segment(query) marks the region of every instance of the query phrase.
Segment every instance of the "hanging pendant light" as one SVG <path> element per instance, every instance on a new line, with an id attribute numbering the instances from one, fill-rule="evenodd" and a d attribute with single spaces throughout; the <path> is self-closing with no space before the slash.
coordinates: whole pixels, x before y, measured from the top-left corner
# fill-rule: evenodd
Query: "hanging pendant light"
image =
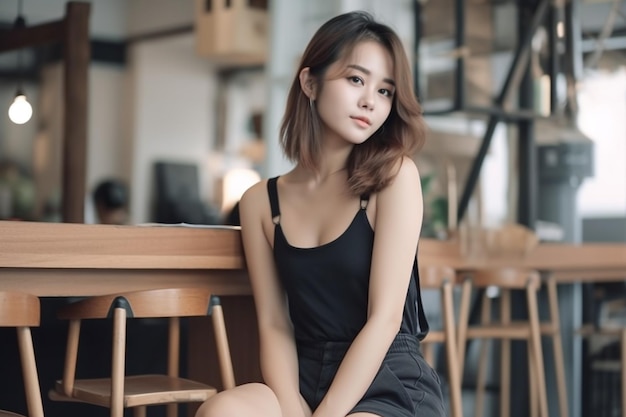
<path id="1" fill-rule="evenodd" d="M 24 92 L 21 86 L 22 82 L 22 49 L 18 53 L 18 63 L 19 81 L 17 90 L 13 101 L 8 110 L 9 119 L 16 124 L 23 124 L 29 121 L 32 116 L 33 110 L 31 105 L 28 101 Z M 26 26 L 24 17 L 22 15 L 22 1 L 19 0 L 18 7 L 18 15 L 14 25 L 14 29 L 21 29 Z"/>
<path id="2" fill-rule="evenodd" d="M 27 100 L 26 96 L 20 88 L 18 88 L 13 102 L 10 106 L 8 110 L 9 119 L 16 124 L 23 124 L 29 121 L 31 117 L 33 112 L 31 104 Z"/>

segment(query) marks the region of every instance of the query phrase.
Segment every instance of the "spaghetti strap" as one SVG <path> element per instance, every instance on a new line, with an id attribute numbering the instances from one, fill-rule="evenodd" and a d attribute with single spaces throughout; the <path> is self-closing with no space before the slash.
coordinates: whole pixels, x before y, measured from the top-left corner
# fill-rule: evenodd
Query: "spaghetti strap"
<path id="1" fill-rule="evenodd" d="M 268 179 L 267 184 L 268 194 L 270 202 L 272 220 L 274 224 L 278 224 L 280 217 L 280 213 L 277 188 L 277 181 L 278 177 L 275 177 Z"/>

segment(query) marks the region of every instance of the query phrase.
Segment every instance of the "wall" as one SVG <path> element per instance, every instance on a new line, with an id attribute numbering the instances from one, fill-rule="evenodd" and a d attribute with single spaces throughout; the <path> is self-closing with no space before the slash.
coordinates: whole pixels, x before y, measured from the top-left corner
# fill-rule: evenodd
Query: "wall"
<path id="1" fill-rule="evenodd" d="M 152 178 L 153 163 L 158 160 L 167 160 L 197 163 L 202 172 L 212 144 L 215 121 L 216 107 L 212 97 L 215 93 L 215 77 L 207 61 L 196 57 L 193 51 L 193 37 L 188 34 L 154 42 L 143 42 L 133 46 L 130 51 L 129 70 L 131 79 L 128 97 L 132 100 L 131 109 L 133 116 L 131 131 L 133 165 L 132 170 L 131 222 L 135 224 L 151 220 Z M 206 196 L 207 177 L 202 174 L 201 183 L 202 194 Z"/>
<path id="2" fill-rule="evenodd" d="M 124 67 L 116 65 L 92 64 L 90 68 L 89 81 L 89 95 L 88 130 L 86 200 L 85 223 L 92 223 L 97 222 L 91 204 L 91 193 L 100 182 L 107 178 L 116 178 L 129 183 L 131 178 L 132 155 L 129 137 L 130 109 L 127 91 L 128 76 Z"/>
<path id="3" fill-rule="evenodd" d="M 585 179 L 579 190 L 577 204 L 582 217 L 599 217 L 626 216 L 626 124 L 624 117 L 626 110 L 626 69 L 622 68 L 614 72 L 602 71 L 588 74 L 580 84 L 579 93 L 579 125 L 582 131 L 592 139 L 594 147 L 593 152 L 594 174 L 592 178 Z"/>

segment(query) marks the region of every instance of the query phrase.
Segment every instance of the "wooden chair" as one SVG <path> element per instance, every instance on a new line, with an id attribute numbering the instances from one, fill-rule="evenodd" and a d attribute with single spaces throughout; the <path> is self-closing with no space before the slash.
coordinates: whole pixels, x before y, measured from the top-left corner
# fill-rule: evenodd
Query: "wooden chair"
<path id="1" fill-rule="evenodd" d="M 420 266 L 420 282 L 422 289 L 433 289 L 440 290 L 441 296 L 441 308 L 443 315 L 443 327 L 437 330 L 431 329 L 426 337 L 422 342 L 422 347 L 425 359 L 430 365 L 434 367 L 434 354 L 433 349 L 436 344 L 443 343 L 445 347 L 446 363 L 450 396 L 450 417 L 462 417 L 461 379 L 458 357 L 458 346 L 456 342 L 456 332 L 453 293 L 453 287 L 456 281 L 456 272 L 451 268 L 443 266 Z"/>
<path id="2" fill-rule="evenodd" d="M 44 417 L 40 388 L 30 327 L 40 326 L 40 305 L 39 300 L 35 295 L 13 292 L 0 292 L 0 327 L 15 327 L 17 331 L 17 337 L 22 369 L 27 406 L 29 417 Z M 21 415 L 8 411 L 0 410 L 0 417 L 16 417 Z"/>
<path id="3" fill-rule="evenodd" d="M 460 369 L 463 369 L 466 343 L 468 339 L 497 339 L 501 341 L 500 374 L 501 391 L 499 416 L 504 417 L 510 415 L 510 369 L 511 363 L 510 340 L 524 340 L 528 343 L 530 411 L 532 416 L 537 416 L 537 410 L 542 417 L 548 417 L 547 400 L 540 326 L 537 299 L 537 292 L 541 283 L 539 274 L 534 271 L 528 271 L 509 268 L 477 270 L 464 280 L 461 302 L 458 335 Z M 491 323 L 491 299 L 485 290 L 482 302 L 481 321 L 480 325 L 468 326 L 471 288 L 487 288 L 496 286 L 501 292 L 499 323 Z M 485 387 L 487 351 L 483 342 L 480 352 L 475 410 L 474 416 L 479 417 L 483 415 L 483 400 Z M 525 290 L 528 316 L 528 321 L 511 321 L 511 290 Z"/>
<path id="4" fill-rule="evenodd" d="M 519 264 L 539 243 L 539 239 L 532 229 L 517 223 L 509 223 L 496 228 L 482 230 L 480 241 L 485 257 L 490 261 L 494 261 L 502 265 L 506 265 L 508 261 Z M 540 331 L 542 335 L 550 338 L 553 346 L 554 364 L 560 416 L 569 417 L 569 412 L 562 343 L 556 283 L 552 276 L 547 276 L 542 283 L 546 286 L 549 311 L 549 317 L 540 322 Z M 477 405 L 479 411 L 482 407 L 483 391 L 478 391 L 477 396 Z M 479 364 L 480 369 L 485 369 L 486 353 L 481 353 L 482 360 Z M 511 344 L 507 340 L 503 341 L 504 349 Z M 503 401 L 508 401 L 508 397 L 504 397 Z M 503 369 L 510 370 L 509 366 Z"/>
<path id="5" fill-rule="evenodd" d="M 133 408 L 135 417 L 145 417 L 147 405 L 168 404 L 167 415 L 171 417 L 177 415 L 177 402 L 202 402 L 218 392 L 215 387 L 179 377 L 180 318 L 211 315 L 214 328 L 222 381 L 224 389 L 233 388 L 235 383 L 223 315 L 218 296 L 212 296 L 208 289 L 184 288 L 141 291 L 92 297 L 66 306 L 59 311 L 59 318 L 69 320 L 69 330 L 63 379 L 58 381 L 50 394 L 51 400 L 83 402 L 110 408 L 112 417 L 123 417 L 123 408 Z M 128 318 L 168 318 L 169 324 L 167 375 L 138 375 L 128 376 L 125 371 L 126 325 Z M 111 375 L 104 378 L 92 379 L 76 379 L 76 368 L 81 320 L 87 319 L 102 319 L 111 317 L 113 322 Z"/>

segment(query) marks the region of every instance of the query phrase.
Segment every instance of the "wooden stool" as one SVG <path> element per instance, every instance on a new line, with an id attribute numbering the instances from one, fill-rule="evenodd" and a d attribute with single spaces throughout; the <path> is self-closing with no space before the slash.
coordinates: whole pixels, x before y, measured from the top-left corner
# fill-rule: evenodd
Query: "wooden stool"
<path id="1" fill-rule="evenodd" d="M 92 297 L 64 307 L 59 311 L 59 318 L 69 320 L 69 331 L 63 379 L 58 381 L 49 394 L 52 400 L 84 402 L 110 408 L 112 417 L 123 417 L 123 409 L 133 407 L 135 417 L 145 417 L 147 405 L 168 404 L 168 417 L 177 415 L 177 402 L 203 402 L 218 392 L 214 387 L 179 377 L 180 318 L 211 315 L 213 324 L 223 386 L 227 389 L 235 386 L 234 377 L 222 310 L 218 298 L 205 289 L 185 288 L 141 291 Z M 169 318 L 167 375 L 139 375 L 127 376 L 125 371 L 126 323 L 128 318 Z M 75 379 L 81 319 L 101 319 L 113 317 L 113 338 L 112 367 L 110 377 L 95 379 Z"/>
<path id="2" fill-rule="evenodd" d="M 530 410 L 532 416 L 537 416 L 537 410 L 542 417 L 547 417 L 548 413 L 543 356 L 541 344 L 541 332 L 537 302 L 537 292 L 540 285 L 540 278 L 538 272 L 521 270 L 510 268 L 478 270 L 464 281 L 459 320 L 459 360 L 462 370 L 464 361 L 466 343 L 468 339 L 501 339 L 501 367 L 500 372 L 501 396 L 499 417 L 510 416 L 510 366 L 511 362 L 510 347 L 510 340 L 526 340 L 528 344 Z M 487 295 L 486 290 L 482 301 L 481 324 L 469 327 L 468 324 L 471 292 L 473 288 L 497 287 L 501 292 L 500 319 L 499 323 L 491 323 L 491 300 Z M 483 412 L 483 402 L 486 374 L 487 347 L 482 343 L 479 362 L 475 417 L 481 417 Z M 525 290 L 528 313 L 528 321 L 511 321 L 511 290 Z"/>
<path id="3" fill-rule="evenodd" d="M 35 295 L 13 292 L 0 292 L 0 327 L 15 327 L 17 331 L 17 337 L 24 382 L 25 393 L 29 417 L 44 417 L 40 388 L 30 327 L 40 326 L 40 305 L 39 300 Z M 0 417 L 15 417 L 20 415 L 8 411 L 0 410 Z"/>
<path id="4" fill-rule="evenodd" d="M 443 343 L 446 350 L 447 370 L 450 395 L 450 405 L 451 417 L 462 417 L 461 379 L 458 357 L 458 346 L 456 342 L 456 332 L 453 293 L 453 286 L 456 280 L 456 273 L 452 268 L 441 266 L 420 266 L 420 283 L 422 289 L 436 289 L 441 291 L 441 307 L 443 315 L 443 327 L 439 330 L 431 330 L 422 342 L 422 346 L 425 359 L 433 367 L 434 361 L 433 346 L 438 343 Z"/>

